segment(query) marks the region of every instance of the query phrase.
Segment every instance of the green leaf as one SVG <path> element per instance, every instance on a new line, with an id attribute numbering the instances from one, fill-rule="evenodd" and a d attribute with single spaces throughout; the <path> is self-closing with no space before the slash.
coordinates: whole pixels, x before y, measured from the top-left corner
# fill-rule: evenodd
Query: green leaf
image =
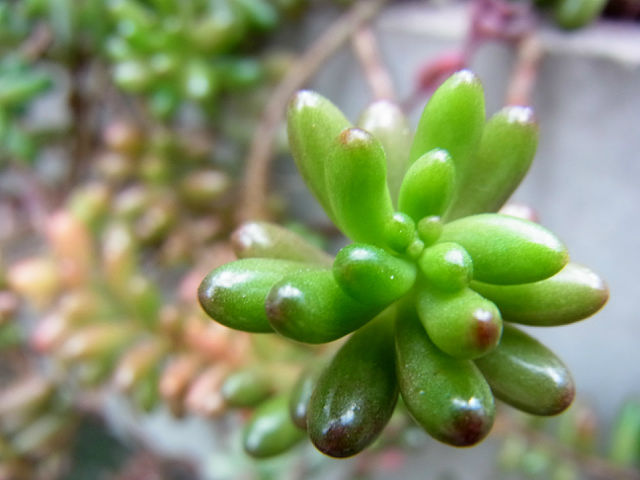
<path id="1" fill-rule="evenodd" d="M 447 242 L 443 242 L 429 247 L 424 250 L 418 261 L 420 269 L 429 283 L 433 285 L 440 290 L 454 292 L 462 289 L 469 285 L 473 271 L 473 264 L 470 256 L 461 246 L 455 243 Z"/>
<path id="2" fill-rule="evenodd" d="M 288 398 L 286 394 L 282 394 L 266 401 L 257 409 L 243 430 L 243 445 L 246 452 L 254 458 L 268 458 L 285 452 L 291 448 L 303 438 L 303 433 L 293 424 L 288 411 Z"/>
<path id="3" fill-rule="evenodd" d="M 465 359 L 477 358 L 486 354 L 495 348 L 500 340 L 502 329 L 502 321 L 500 313 L 495 305 L 472 290 L 467 288 L 457 292 L 442 292 L 433 288 L 423 287 L 417 293 L 417 309 L 420 319 L 433 343 L 444 352 L 453 357 Z"/>
<path id="4" fill-rule="evenodd" d="M 599 276 L 587 268 L 570 262 L 559 272 L 550 278 L 537 282 L 518 285 L 492 285 L 479 282 L 472 282 L 472 288 L 485 297 L 493 301 L 499 308 L 505 321 L 537 326 L 554 326 L 568 324 L 585 318 L 597 312 L 607 301 L 609 294 L 607 287 Z"/>
<path id="5" fill-rule="evenodd" d="M 478 149 L 467 167 L 467 171 L 463 181 L 458 184 L 458 192 L 455 202 L 447 213 L 446 218 L 453 219 L 479 213 L 496 211 L 502 206 L 522 180 L 528 170 L 535 155 L 538 139 L 538 128 L 532 111 L 529 107 L 507 106 L 491 117 L 485 126 Z"/>
<path id="6" fill-rule="evenodd" d="M 329 365 L 322 373 L 310 400 L 308 415 L 308 430 L 310 439 L 319 450 L 328 455 L 341 458 L 357 454 L 373 442 L 379 435 L 391 417 L 397 400 L 398 388 L 396 379 L 393 341 L 392 320 L 385 314 L 358 331 L 342 346 Z"/>
<path id="7" fill-rule="evenodd" d="M 408 170 L 403 180 L 400 188 L 398 204 L 401 211 L 407 214 L 417 222 L 427 216 L 441 216 L 448 207 L 454 192 L 456 179 L 455 167 L 447 151 L 440 149 L 435 149 L 426 153 L 414 162 Z"/>
<path id="8" fill-rule="evenodd" d="M 371 134 L 380 141 L 386 154 L 387 170 L 387 181 L 391 197 L 394 202 L 397 197 L 401 183 L 408 166 L 409 153 L 412 139 L 412 133 L 407 119 L 398 105 L 388 100 L 379 100 L 368 106 L 362 114 L 358 122 L 358 126 Z"/>
<path id="9" fill-rule="evenodd" d="M 308 364 L 301 373 L 293 387 L 289 400 L 289 412 L 292 420 L 297 427 L 303 430 L 307 430 L 307 420 L 309 403 L 314 390 L 321 373 L 325 366 L 323 361 L 315 361 Z"/>
<path id="10" fill-rule="evenodd" d="M 416 277 L 416 269 L 415 264 L 394 256 L 379 248 L 364 244 L 352 244 L 345 247 L 337 254 L 333 268 L 335 279 L 343 290 L 356 300 L 365 303 L 373 302 L 377 305 L 387 306 L 408 292 L 414 284 Z"/>
<path id="11" fill-rule="evenodd" d="M 503 330 L 502 338 L 497 348 L 487 355 L 474 361 L 487 380 L 495 396 L 501 400 L 525 412 L 536 415 L 555 415 L 565 410 L 573 401 L 575 390 L 573 380 L 568 369 L 556 355 L 535 339 L 507 323 Z"/>
<path id="12" fill-rule="evenodd" d="M 220 391 L 226 404 L 231 407 L 253 407 L 259 404 L 271 394 L 274 387 L 273 380 L 268 372 L 261 368 L 252 366 L 243 368 L 230 373 L 225 379 L 221 386 Z"/>
<path id="13" fill-rule="evenodd" d="M 298 169 L 308 187 L 323 207 L 328 216 L 337 224 L 329 199 L 325 179 L 325 164 L 332 148 L 333 141 L 342 131 L 351 125 L 338 108 L 325 98 L 313 91 L 300 91 L 292 99 L 287 110 L 287 127 L 290 149 Z"/>
<path id="14" fill-rule="evenodd" d="M 362 129 L 350 128 L 342 131 L 335 140 L 326 164 L 326 185 L 333 212 L 338 221 L 338 225 L 349 238 L 356 242 L 364 242 L 384 246 L 385 228 L 393 217 L 393 209 L 386 181 L 386 164 L 385 153 L 380 142 Z"/>
<path id="15" fill-rule="evenodd" d="M 300 342 L 316 344 L 330 342 L 356 330 L 373 318 L 382 308 L 376 305 L 364 304 L 355 300 L 342 290 L 335 279 L 331 269 L 308 271 L 288 275 L 274 285 L 270 291 L 265 302 L 266 314 L 273 329 L 284 336 Z"/>
<path id="16" fill-rule="evenodd" d="M 304 263 L 274 259 L 241 259 L 219 267 L 207 275 L 200 285 L 197 296 L 204 311 L 217 322 L 234 329 L 252 332 L 273 332 L 264 309 L 265 299 L 271 288 L 275 284 L 286 275 L 295 272 L 301 272 L 314 268 Z"/>
<path id="17" fill-rule="evenodd" d="M 453 358 L 440 351 L 429 339 L 412 308 L 407 308 L 398 317 L 396 324 L 396 359 L 398 381 L 403 401 L 414 420 L 428 433 L 439 441 L 456 446 L 469 446 L 480 442 L 489 432 L 493 424 L 495 409 L 493 396 L 487 383 L 472 361 Z"/>
<path id="18" fill-rule="evenodd" d="M 437 148 L 446 150 L 451 156 L 459 180 L 463 181 L 467 174 L 467 168 L 481 136 L 485 121 L 484 91 L 479 80 L 471 71 L 462 70 L 449 77 L 435 92 L 425 107 L 418 124 L 410 154 L 410 163 L 414 162 L 428 151 Z"/>
<path id="19" fill-rule="evenodd" d="M 483 282 L 502 285 L 535 282 L 549 277 L 561 270 L 568 261 L 568 254 L 566 248 L 554 234 L 538 224 L 506 215 L 494 214 L 480 214 L 457 220 L 445 225 L 439 242 L 454 242 L 460 244 L 469 254 L 473 261 L 473 271 L 474 279 Z"/>
<path id="20" fill-rule="evenodd" d="M 234 251 L 239 258 L 248 258 L 253 257 L 281 259 L 306 262 L 320 265 L 329 266 L 333 263 L 332 257 L 306 240 L 301 236 L 288 229 L 269 222 L 247 222 L 234 231 L 231 237 L 231 241 Z"/>

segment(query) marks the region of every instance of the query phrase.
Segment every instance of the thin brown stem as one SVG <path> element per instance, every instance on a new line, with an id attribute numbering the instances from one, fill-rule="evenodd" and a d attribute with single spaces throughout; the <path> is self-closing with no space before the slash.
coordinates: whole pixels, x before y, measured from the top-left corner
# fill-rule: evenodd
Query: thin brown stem
<path id="1" fill-rule="evenodd" d="M 507 90 L 506 99 L 506 105 L 530 105 L 533 92 L 538 74 L 540 64 L 544 54 L 542 45 L 538 37 L 533 33 L 522 38 L 518 44 L 518 53 L 516 64 L 513 69 Z"/>
<path id="2" fill-rule="evenodd" d="M 385 4 L 387 0 L 361 0 L 343 15 L 318 38 L 290 69 L 281 82 L 275 89 L 263 112 L 261 120 L 254 134 L 247 159 L 244 183 L 244 195 L 239 213 L 240 220 L 267 218 L 266 200 L 269 168 L 273 153 L 275 137 L 284 118 L 287 103 L 295 91 L 303 87 L 329 58 L 364 24 L 372 19 Z"/>
<path id="3" fill-rule="evenodd" d="M 384 99 L 395 100 L 397 96 L 394 87 L 392 78 L 381 57 L 376 37 L 371 27 L 365 26 L 355 33 L 352 39 L 352 44 L 354 52 L 363 70 L 366 79 L 376 99 Z"/>

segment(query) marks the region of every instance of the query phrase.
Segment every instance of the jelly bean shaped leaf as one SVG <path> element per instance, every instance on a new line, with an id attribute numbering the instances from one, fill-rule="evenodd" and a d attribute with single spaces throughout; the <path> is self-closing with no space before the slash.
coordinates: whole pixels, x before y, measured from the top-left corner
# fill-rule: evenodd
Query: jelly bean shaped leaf
<path id="1" fill-rule="evenodd" d="M 341 111 L 325 98 L 315 92 L 307 91 L 300 91 L 293 98 L 289 104 L 287 114 L 287 128 L 290 148 L 298 169 L 308 187 L 323 207 L 328 216 L 335 222 L 335 217 L 328 197 L 325 179 L 325 165 L 334 140 L 350 124 Z"/>
<path id="2" fill-rule="evenodd" d="M 398 105 L 388 100 L 379 100 L 368 106 L 362 114 L 358 121 L 358 126 L 371 134 L 380 141 L 385 151 L 387 164 L 387 181 L 392 200 L 396 199 L 403 178 L 408 166 L 409 152 L 411 145 L 412 133 L 407 119 Z"/>
<path id="3" fill-rule="evenodd" d="M 469 446 L 480 442 L 489 432 L 493 424 L 495 410 L 494 401 L 490 388 L 480 372 L 471 361 L 453 358 L 440 351 L 429 339 L 412 308 L 407 308 L 400 313 L 396 322 L 396 359 L 398 381 L 402 399 L 412 417 L 424 430 L 439 441 L 455 446 Z"/>
<path id="4" fill-rule="evenodd" d="M 271 288 L 275 284 L 284 276 L 290 273 L 303 271 L 311 269 L 310 265 L 292 261 L 272 259 L 242 259 L 222 266 L 209 273 L 199 286 L 198 295 L 200 303 L 205 312 L 217 322 L 234 329 L 252 332 L 272 332 L 264 307 L 265 299 Z"/>
<path id="5" fill-rule="evenodd" d="M 425 249 L 419 259 L 418 264 L 422 273 L 428 282 L 440 290 L 453 292 L 460 290 L 469 285 L 473 271 L 473 264 L 470 256 L 460 245 L 450 242 L 445 242 L 437 244 Z"/>
<path id="6" fill-rule="evenodd" d="M 313 392 L 322 371 L 325 366 L 323 362 L 316 361 L 307 366 L 301 373 L 293 387 L 289 400 L 289 412 L 292 420 L 297 427 L 304 430 L 307 430 L 307 420 L 309 403 Z"/>
<path id="7" fill-rule="evenodd" d="M 234 231 L 231 237 L 231 243 L 235 253 L 240 258 L 249 258 L 253 257 L 266 258 L 271 258 L 305 262 L 327 266 L 331 265 L 333 261 L 332 257 L 317 247 L 311 244 L 301 236 L 290 230 L 273 223 L 256 221 L 257 222 L 248 222 L 242 225 Z"/>
<path id="8" fill-rule="evenodd" d="M 575 390 L 573 380 L 568 369 L 554 353 L 532 337 L 510 325 L 505 325 L 500 343 L 492 352 L 474 361 L 487 380 L 495 396 L 501 400 L 525 412 L 537 415 L 555 415 L 565 410 L 573 401 Z"/>
<path id="9" fill-rule="evenodd" d="M 370 134 L 358 128 L 349 128 L 342 131 L 333 142 L 333 147 L 328 157 L 325 171 L 327 188 L 333 212 L 337 219 L 338 225 L 345 234 L 354 241 L 383 245 L 385 227 L 394 215 L 386 178 L 386 164 L 385 153 L 380 142 Z"/>
<path id="10" fill-rule="evenodd" d="M 472 288 L 495 303 L 499 307 L 504 320 L 517 323 L 536 326 L 552 326 L 568 324 L 586 318 L 598 311 L 607 301 L 609 294 L 607 286 L 599 276 L 587 268 L 574 263 L 569 263 L 560 272 L 542 281 L 518 285 L 494 285 L 478 282 L 472 282 Z"/>
<path id="11" fill-rule="evenodd" d="M 247 367 L 233 372 L 227 376 L 221 386 L 220 391 L 225 402 L 225 404 L 231 407 L 253 407 L 259 404 L 273 392 L 274 386 L 273 379 L 269 373 L 263 369 L 256 367 Z"/>
<path id="12" fill-rule="evenodd" d="M 411 165 L 404 177 L 399 191 L 398 208 L 418 222 L 424 217 L 433 216 L 441 216 L 448 207 L 453 195 L 455 186 L 455 170 L 454 165 L 447 151 L 440 149 L 434 149 L 424 154 Z"/>
<path id="13" fill-rule="evenodd" d="M 364 304 L 355 300 L 341 289 L 334 277 L 332 270 L 322 269 L 287 275 L 272 287 L 265 301 L 266 314 L 273 329 L 284 336 L 300 342 L 315 344 L 333 341 L 361 327 L 379 313 L 382 308 L 372 303 Z"/>
<path id="14" fill-rule="evenodd" d="M 319 450 L 328 455 L 341 458 L 357 454 L 373 442 L 378 436 L 390 418 L 396 403 L 398 392 L 395 370 L 392 321 L 385 313 L 365 327 L 357 331 L 340 349 L 320 377 L 311 398 L 308 413 L 308 431 L 310 439 Z"/>
<path id="15" fill-rule="evenodd" d="M 560 271 L 568 261 L 568 254 L 566 248 L 555 235 L 543 227 L 535 223 L 513 217 L 499 214 L 480 214 L 456 220 L 444 226 L 439 242 L 457 242 L 468 252 L 472 259 L 474 280 L 495 284 L 516 284 L 533 282 L 545 279 Z"/>
<path id="16" fill-rule="evenodd" d="M 451 155 L 458 177 L 464 180 L 468 164 L 481 136 L 485 121 L 485 115 L 484 94 L 482 86 L 478 78 L 468 70 L 462 70 L 449 77 L 434 93 L 424 109 L 418 124 L 410 153 L 410 163 L 414 162 L 427 152 L 435 148 L 444 149 Z"/>
<path id="17" fill-rule="evenodd" d="M 417 309 L 420 319 L 433 343 L 444 352 L 454 357 L 466 359 L 478 358 L 494 349 L 500 340 L 502 329 L 502 321 L 500 313 L 495 305 L 472 290 L 467 288 L 457 292 L 443 292 L 433 288 L 421 287 L 417 295 Z"/>
<path id="18" fill-rule="evenodd" d="M 293 424 L 288 411 L 288 395 L 282 394 L 266 401 L 257 409 L 243 430 L 243 445 L 246 452 L 254 458 L 266 458 L 278 455 L 285 452 L 291 448 L 303 438 L 303 433 Z"/>
<path id="19" fill-rule="evenodd" d="M 449 220 L 479 213 L 497 211 L 504 203 L 523 179 L 535 155 L 538 138 L 538 128 L 531 108 L 518 106 L 507 106 L 491 117 L 485 126 L 478 148 L 467 168 L 466 176 L 458 185 L 458 194 L 454 203 L 446 215 Z"/>
<path id="20" fill-rule="evenodd" d="M 364 303 L 371 302 L 384 306 L 388 305 L 408 292 L 415 282 L 416 274 L 416 268 L 414 264 L 402 258 L 396 257 L 377 247 L 364 244 L 352 244 L 345 247 L 337 254 L 333 268 L 335 278 L 340 287 L 353 298 Z"/>

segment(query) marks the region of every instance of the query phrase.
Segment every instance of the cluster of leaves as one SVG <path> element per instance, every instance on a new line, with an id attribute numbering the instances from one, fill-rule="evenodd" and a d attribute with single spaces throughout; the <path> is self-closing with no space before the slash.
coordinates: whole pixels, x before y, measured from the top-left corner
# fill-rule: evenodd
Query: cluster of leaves
<path id="1" fill-rule="evenodd" d="M 436 91 L 425 108 L 413 139 L 398 108 L 388 103 L 377 103 L 366 110 L 360 121 L 361 128 L 352 127 L 339 110 L 320 95 L 306 91 L 298 93 L 289 106 L 288 127 L 291 149 L 303 178 L 333 221 L 352 241 L 332 259 L 285 230 L 266 224 L 249 224 L 236 233 L 244 247 L 238 260 L 213 270 L 203 281 L 198 294 L 204 310 L 220 324 L 250 332 L 274 332 L 301 343 L 327 343 L 354 332 L 317 379 L 292 395 L 293 414 L 293 422 L 307 430 L 316 448 L 331 456 L 346 457 L 362 451 L 378 436 L 393 413 L 399 392 L 410 415 L 434 438 L 455 446 L 473 445 L 486 437 L 494 420 L 494 396 L 524 411 L 539 415 L 555 415 L 569 406 L 575 391 L 568 368 L 550 351 L 512 323 L 542 326 L 567 324 L 589 316 L 604 304 L 609 292 L 593 271 L 569 262 L 566 248 L 552 233 L 532 221 L 492 212 L 501 207 L 526 173 L 536 150 L 537 130 L 530 108 L 508 106 L 485 121 L 484 92 L 477 78 L 468 70 L 454 74 Z"/>
<path id="2" fill-rule="evenodd" d="M 183 100 L 195 102 L 212 111 L 221 92 L 245 91 L 265 80 L 265 63 L 255 52 L 261 44 L 260 38 L 277 27 L 281 16 L 292 13 L 302 7 L 302 2 L 295 0 L 272 2 L 264 0 L 229 0 L 177 2 L 126 0 L 110 1 L 109 13 L 116 26 L 106 45 L 107 55 L 113 63 L 113 75 L 115 83 L 127 92 L 143 93 L 148 99 L 151 112 L 159 118 L 172 117 Z"/>
<path id="3" fill-rule="evenodd" d="M 193 136 L 176 137 L 163 130 L 146 135 L 127 120 L 118 120 L 108 125 L 104 132 L 104 148 L 96 155 L 90 178 L 69 191 L 65 206 L 47 217 L 44 228 L 46 242 L 40 253 L 8 263 L 0 285 L 3 295 L 16 295 L 30 306 L 36 324 L 28 329 L 28 346 L 42 357 L 56 380 L 37 379 L 47 387 L 35 388 L 20 381 L 3 388 L 0 397 L 0 418 L 25 417 L 18 429 L 26 433 L 30 449 L 7 448 L 0 453 L 0 465 L 18 478 L 41 478 L 53 468 L 33 469 L 27 459 L 50 458 L 64 472 L 61 462 L 78 419 L 71 408 L 89 392 L 117 392 L 129 399 L 136 411 L 149 412 L 162 405 L 178 418 L 189 413 L 212 419 L 232 410 L 252 407 L 292 385 L 302 367 L 316 358 L 314 349 L 275 338 L 253 339 L 210 322 L 196 303 L 196 287 L 205 270 L 234 258 L 226 239 L 234 206 L 231 178 L 210 163 L 208 143 L 198 148 Z M 64 391 L 64 402 L 40 401 L 29 417 L 17 414 L 41 397 L 60 398 Z M 7 327 L 15 326 L 17 319 L 3 311 Z M 12 444 L 16 429 L 4 432 Z"/>

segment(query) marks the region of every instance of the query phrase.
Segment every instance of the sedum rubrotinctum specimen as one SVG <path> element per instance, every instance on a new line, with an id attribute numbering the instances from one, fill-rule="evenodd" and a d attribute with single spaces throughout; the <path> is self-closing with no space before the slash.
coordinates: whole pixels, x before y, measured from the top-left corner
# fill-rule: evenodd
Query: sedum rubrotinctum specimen
<path id="1" fill-rule="evenodd" d="M 240 259 L 213 270 L 200 285 L 199 299 L 206 312 L 218 322 L 232 328 L 251 332 L 275 332 L 296 341 L 313 344 L 330 342 L 352 333 L 318 377 L 302 376 L 292 392 L 289 404 L 291 419 L 281 420 L 306 428 L 313 445 L 329 456 L 344 457 L 359 453 L 377 437 L 390 418 L 399 393 L 409 414 L 433 437 L 453 446 L 470 446 L 484 439 L 494 422 L 494 397 L 528 413 L 553 416 L 567 408 L 575 395 L 570 371 L 551 351 L 514 325 L 550 326 L 567 324 L 594 314 L 608 298 L 608 289 L 594 272 L 570 262 L 566 248 L 554 234 L 534 222 L 497 212 L 525 175 L 536 150 L 538 131 L 531 108 L 509 105 L 486 121 L 483 89 L 477 77 L 467 70 L 453 74 L 434 94 L 424 110 L 413 138 L 402 113 L 390 102 L 376 102 L 366 110 L 355 128 L 332 103 L 315 92 L 301 91 L 292 99 L 288 111 L 288 134 L 292 153 L 302 176 L 333 222 L 353 241 L 332 258 L 281 226 L 258 222 L 246 224 L 232 238 Z"/>

